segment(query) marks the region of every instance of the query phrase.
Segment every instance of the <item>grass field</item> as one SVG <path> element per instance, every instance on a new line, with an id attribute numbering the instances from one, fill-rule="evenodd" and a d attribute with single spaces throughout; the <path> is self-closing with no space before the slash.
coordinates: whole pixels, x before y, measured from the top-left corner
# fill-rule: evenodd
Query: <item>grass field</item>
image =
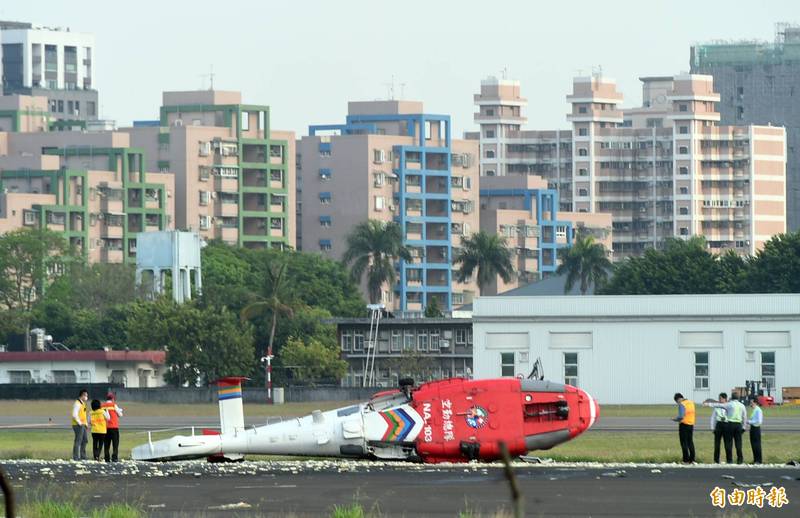
<path id="1" fill-rule="evenodd" d="M 191 404 L 162 404 L 129 402 L 119 401 L 127 416 L 181 416 L 212 417 L 217 416 L 219 411 L 217 403 Z M 0 415 L 24 415 L 34 417 L 54 417 L 67 416 L 71 410 L 72 401 L 28 400 L 0 400 Z M 244 403 L 245 416 L 260 417 L 279 416 L 292 417 L 308 414 L 316 409 L 329 410 L 350 404 L 350 401 L 330 402 L 290 403 L 282 405 L 270 405 L 254 403 Z M 601 417 L 673 417 L 677 412 L 676 405 L 601 405 Z M 772 417 L 800 417 L 800 405 L 770 407 L 764 409 L 765 419 Z M 698 406 L 697 411 L 698 417 L 708 418 L 711 412 L 711 408 Z"/>
<path id="2" fill-rule="evenodd" d="M 548 451 L 536 452 L 532 454 L 563 461 L 632 462 L 668 462 L 679 461 L 681 454 L 676 433 L 668 432 L 588 432 L 573 440 Z M 32 431 L 0 431 L 0 459 L 67 459 L 71 455 L 72 439 L 72 430 L 54 430 Z M 785 463 L 791 459 L 800 459 L 800 441 L 797 433 L 776 433 L 763 433 L 764 461 L 768 463 Z M 699 432 L 694 435 L 698 462 L 712 462 L 712 432 Z M 129 459 L 132 447 L 147 441 L 147 435 L 142 432 L 127 432 L 123 430 L 120 451 L 122 459 Z M 752 460 L 748 439 L 746 433 L 743 439 L 746 462 Z M 154 439 L 169 437 L 172 433 L 154 434 Z M 269 458 L 249 456 L 253 460 Z M 91 456 L 91 443 L 86 452 Z"/>

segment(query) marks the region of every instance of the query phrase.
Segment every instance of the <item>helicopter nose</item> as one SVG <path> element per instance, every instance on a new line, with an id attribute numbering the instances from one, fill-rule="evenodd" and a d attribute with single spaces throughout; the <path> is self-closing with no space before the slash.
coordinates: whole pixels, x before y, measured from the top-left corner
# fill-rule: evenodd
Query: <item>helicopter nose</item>
<path id="1" fill-rule="evenodd" d="M 596 400 L 588 393 L 578 388 L 580 423 L 578 429 L 578 433 L 582 433 L 591 427 L 595 423 L 599 416 L 600 412 L 600 407 Z"/>

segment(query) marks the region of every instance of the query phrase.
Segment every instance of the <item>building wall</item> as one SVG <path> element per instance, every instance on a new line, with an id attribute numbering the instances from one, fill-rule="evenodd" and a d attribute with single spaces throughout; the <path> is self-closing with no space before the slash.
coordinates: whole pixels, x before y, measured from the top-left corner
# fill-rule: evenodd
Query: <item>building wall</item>
<path id="1" fill-rule="evenodd" d="M 717 105 L 723 124 L 732 125 L 748 124 L 786 126 L 787 162 L 787 226 L 790 231 L 800 230 L 800 106 L 796 101 L 800 76 L 800 62 L 797 58 L 800 47 L 800 42 L 781 39 L 773 43 L 735 43 L 705 44 L 692 47 L 690 61 L 692 73 L 708 74 L 714 77 L 715 88 L 720 94 L 720 101 Z"/>
<path id="2" fill-rule="evenodd" d="M 126 387 L 133 388 L 160 387 L 166 384 L 163 379 L 164 367 L 147 362 L 116 362 L 110 363 L 103 361 L 61 361 L 57 362 L 43 361 L 17 361 L 0 363 L 0 384 L 15 382 L 15 377 L 27 372 L 32 383 L 50 383 L 65 382 L 63 376 L 72 372 L 74 383 L 98 383 L 115 381 L 122 382 L 111 376 L 122 376 Z"/>
<path id="3" fill-rule="evenodd" d="M 577 385 L 591 394 L 602 404 L 671 404 L 673 394 L 678 391 L 697 402 L 744 385 L 746 380 L 761 380 L 769 371 L 769 355 L 774 354 L 775 385 L 773 395 L 780 399 L 782 386 L 800 386 L 800 372 L 795 367 L 800 361 L 800 346 L 797 342 L 800 324 L 796 316 L 800 307 L 800 295 L 680 295 L 676 296 L 497 297 L 484 297 L 476 301 L 473 315 L 475 339 L 474 361 L 476 379 L 500 376 L 504 354 L 513 353 L 514 374 L 528 376 L 537 357 L 541 357 L 547 379 L 565 382 L 565 363 L 577 357 Z M 707 353 L 709 361 L 696 371 L 696 353 Z M 708 372 L 707 384 L 696 373 L 703 374 L 704 366 Z"/>
<path id="4" fill-rule="evenodd" d="M 409 368 L 416 370 L 415 381 L 421 382 L 452 377 L 472 376 L 472 329 L 470 319 L 381 319 L 377 336 L 375 362 L 375 383 L 371 386 L 397 387 L 399 379 L 412 374 Z M 337 323 L 337 334 L 343 358 L 348 362 L 348 372 L 342 382 L 344 386 L 363 386 L 369 341 L 370 319 L 344 319 Z"/>

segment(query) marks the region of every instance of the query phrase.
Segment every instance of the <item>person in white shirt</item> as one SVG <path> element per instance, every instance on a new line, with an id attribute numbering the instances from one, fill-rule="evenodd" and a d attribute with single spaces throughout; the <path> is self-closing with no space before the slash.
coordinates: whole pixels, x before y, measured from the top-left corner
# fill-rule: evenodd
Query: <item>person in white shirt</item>
<path id="1" fill-rule="evenodd" d="M 712 408 L 710 427 L 714 435 L 714 463 L 719 463 L 720 459 L 720 444 L 726 435 L 727 417 L 726 409 L 717 407 L 719 408 Z M 726 439 L 725 443 L 726 461 L 731 464 L 732 458 L 732 441 Z M 727 404 L 727 394 L 723 392 L 719 394 L 718 402 L 722 404 Z"/>
<path id="2" fill-rule="evenodd" d="M 749 403 L 752 410 L 749 420 L 749 432 L 750 442 L 755 464 L 762 464 L 761 427 L 763 423 L 763 412 L 757 400 L 754 399 Z"/>
<path id="3" fill-rule="evenodd" d="M 87 418 L 86 403 L 88 399 L 88 390 L 82 389 L 79 393 L 78 397 L 74 402 L 72 408 L 71 419 L 72 427 L 74 432 L 73 453 L 72 457 L 74 461 L 83 460 L 87 460 L 86 451 L 86 447 L 88 440 L 89 429 L 88 428 L 89 422 Z"/>

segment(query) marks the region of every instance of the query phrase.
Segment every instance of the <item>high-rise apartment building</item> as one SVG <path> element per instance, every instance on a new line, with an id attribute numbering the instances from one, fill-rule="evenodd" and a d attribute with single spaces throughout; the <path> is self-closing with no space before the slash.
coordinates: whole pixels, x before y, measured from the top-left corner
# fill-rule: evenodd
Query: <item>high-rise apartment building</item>
<path id="1" fill-rule="evenodd" d="M 452 263 L 462 238 L 478 230 L 478 193 L 477 142 L 451 139 L 450 116 L 425 113 L 421 102 L 391 100 L 368 102 L 350 102 L 346 123 L 309 127 L 309 134 L 298 141 L 298 171 L 301 181 L 299 211 L 302 216 L 300 246 L 305 251 L 317 251 L 336 259 L 341 259 L 347 247 L 347 237 L 356 225 L 367 220 L 395 221 L 402 227 L 405 245 L 412 251 L 413 260 L 398 262 L 398 284 L 383 288 L 382 301 L 391 310 L 412 314 L 422 312 L 434 298 L 445 312 L 470 301 L 477 289 L 473 282 L 463 284 L 456 282 Z"/>
<path id="2" fill-rule="evenodd" d="M 89 121 L 98 119 L 98 95 L 94 80 L 94 36 L 59 28 L 36 27 L 29 23 L 0 21 L 0 73 L 2 77 L 2 90 L 5 95 L 20 94 L 47 97 L 48 111 L 52 119 L 70 124 L 75 121 Z"/>
<path id="3" fill-rule="evenodd" d="M 174 175 L 176 198 L 175 228 L 196 231 L 205 239 L 220 239 L 229 244 L 251 248 L 281 248 L 295 246 L 295 150 L 295 137 L 293 132 L 271 130 L 269 106 L 242 104 L 240 92 L 208 90 L 181 92 L 164 92 L 159 121 L 136 124 L 134 128 L 123 128 L 134 144 L 146 150 L 149 168 Z"/>
<path id="4" fill-rule="evenodd" d="M 110 132 L 103 133 L 45 132 L 0 133 L 0 233 L 26 227 L 45 228 L 59 233 L 79 252 L 91 262 L 136 263 L 136 233 L 170 228 L 173 209 L 173 178 L 171 174 L 146 172 L 143 150 L 132 147 L 127 134 Z"/>
<path id="5" fill-rule="evenodd" d="M 612 243 L 614 260 L 641 254 L 647 248 L 660 246 L 666 238 L 703 235 L 713 250 L 731 249 L 742 254 L 753 254 L 770 236 L 785 230 L 785 132 L 782 127 L 754 126 L 718 126 L 719 115 L 714 108 L 720 97 L 713 91 L 712 77 L 701 75 L 643 78 L 643 106 L 626 111 L 621 108 L 623 97 L 613 80 L 601 75 L 576 78 L 569 96 L 571 130 L 537 131 L 522 130 L 524 100 L 520 95 L 518 82 L 491 78 L 481 83 L 481 93 L 474 98 L 479 110 L 475 117 L 481 129 L 467 137 L 480 140 L 482 176 L 539 175 L 559 194 L 561 209 L 582 213 L 611 213 L 613 222 Z"/>
<path id="6" fill-rule="evenodd" d="M 800 26 L 782 23 L 777 25 L 775 43 L 754 41 L 716 42 L 698 45 L 691 48 L 690 64 L 692 73 L 713 75 L 715 88 L 721 95 L 717 104 L 722 123 L 732 125 L 755 124 L 781 126 L 786 126 L 787 160 L 787 224 L 790 231 L 800 230 Z"/>

